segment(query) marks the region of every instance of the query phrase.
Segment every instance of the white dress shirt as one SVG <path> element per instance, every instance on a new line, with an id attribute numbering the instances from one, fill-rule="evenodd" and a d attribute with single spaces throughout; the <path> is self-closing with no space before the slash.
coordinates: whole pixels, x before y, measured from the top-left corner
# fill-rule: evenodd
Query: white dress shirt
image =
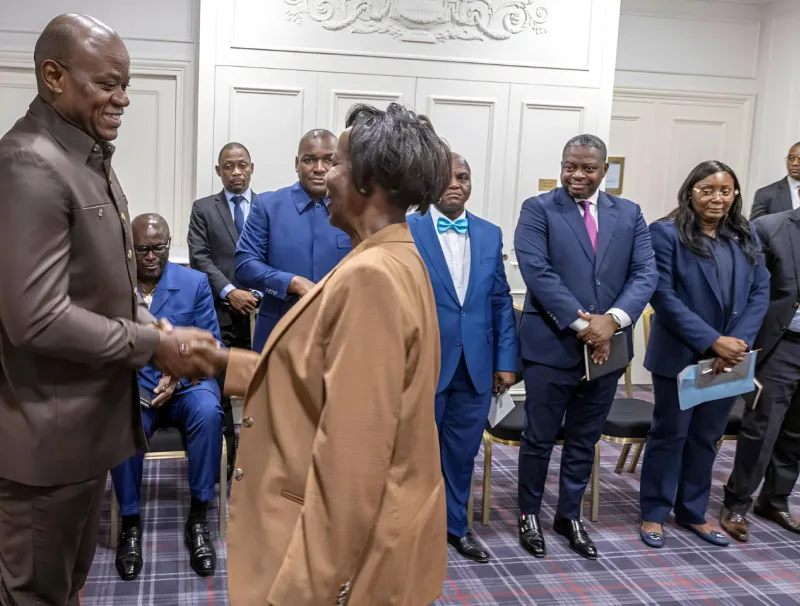
<path id="1" fill-rule="evenodd" d="M 630 316 L 620 308 L 612 307 L 606 313 L 613 316 L 620 326 L 620 328 L 624 328 L 632 324 Z M 599 189 L 586 200 L 590 202 L 589 212 L 594 219 L 597 226 L 597 232 L 599 236 L 600 226 L 598 210 Z M 574 331 L 579 332 L 588 326 L 588 322 L 579 317 L 569 325 Z M 582 203 L 583 199 L 575 199 L 579 211 L 582 218 L 585 212 Z"/>
<path id="2" fill-rule="evenodd" d="M 439 233 L 436 227 L 439 218 L 446 218 L 435 206 L 431 206 L 429 210 L 452 280 L 460 305 L 464 304 L 466 294 L 469 281 L 471 261 L 469 231 L 462 235 L 452 229 L 444 233 Z M 465 212 L 455 220 L 467 217 Z"/>
<path id="3" fill-rule="evenodd" d="M 787 179 L 791 195 L 792 204 L 792 208 L 796 209 L 796 208 L 800 207 L 800 181 L 795 179 L 790 176 L 787 176 Z"/>
<path id="4" fill-rule="evenodd" d="M 244 197 L 244 201 L 240 202 L 243 213 L 245 223 L 250 211 L 252 200 L 252 191 L 249 187 L 246 191 L 241 194 L 234 194 L 226 189 L 224 190 L 232 218 L 234 217 L 235 204 L 232 202 L 232 198 L 236 195 L 240 195 Z M 220 291 L 220 299 L 226 299 L 228 294 L 236 288 L 231 284 L 229 284 Z"/>

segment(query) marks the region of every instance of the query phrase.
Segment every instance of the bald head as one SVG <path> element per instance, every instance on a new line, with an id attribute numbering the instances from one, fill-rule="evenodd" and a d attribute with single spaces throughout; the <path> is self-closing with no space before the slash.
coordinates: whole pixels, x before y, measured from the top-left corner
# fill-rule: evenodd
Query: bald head
<path id="1" fill-rule="evenodd" d="M 451 152 L 451 156 L 452 162 L 455 166 L 456 164 L 463 165 L 471 174 L 471 168 L 469 164 L 465 158 L 461 155 L 455 152 Z"/>
<path id="2" fill-rule="evenodd" d="M 161 215 L 153 213 L 139 215 L 132 220 L 132 226 L 134 245 L 138 245 L 138 240 L 150 231 L 159 233 L 169 239 L 170 235 L 170 230 L 167 222 Z"/>
<path id="3" fill-rule="evenodd" d="M 326 142 L 333 141 L 334 148 L 338 139 L 335 134 L 325 129 L 315 129 L 306 133 L 301 139 L 298 145 L 298 156 L 300 155 L 304 146 L 315 140 L 320 140 Z"/>
<path id="4" fill-rule="evenodd" d="M 47 95 L 48 91 L 44 84 L 42 69 L 43 64 L 47 61 L 52 61 L 60 64 L 66 69 L 70 69 L 74 62 L 75 54 L 83 50 L 87 50 L 115 39 L 119 40 L 118 34 L 108 26 L 96 19 L 87 15 L 68 13 L 56 17 L 48 23 L 36 43 L 34 53 L 34 60 L 39 93 Z"/>

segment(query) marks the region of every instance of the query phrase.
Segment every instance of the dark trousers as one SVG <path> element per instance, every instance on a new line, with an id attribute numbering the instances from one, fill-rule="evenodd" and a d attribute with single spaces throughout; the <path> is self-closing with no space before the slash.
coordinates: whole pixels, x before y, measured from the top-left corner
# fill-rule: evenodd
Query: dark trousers
<path id="1" fill-rule="evenodd" d="M 581 516 L 580 505 L 591 474 L 595 445 L 601 436 L 605 421 L 614 399 L 621 371 L 589 382 L 583 381 L 584 369 L 582 364 L 570 369 L 560 369 L 524 361 L 523 374 L 526 389 L 525 420 L 519 452 L 519 467 L 518 502 L 520 513 L 539 515 L 552 450 L 563 421 L 565 428 L 565 436 L 562 454 L 557 512 L 566 519 L 579 520 Z"/>
<path id="2" fill-rule="evenodd" d="M 215 484 L 219 474 L 223 432 L 222 423 L 223 416 L 217 392 L 207 389 L 195 388 L 183 393 L 178 392 L 167 402 L 159 408 L 142 408 L 142 426 L 148 439 L 159 425 L 166 425 L 180 428 L 186 437 L 189 483 L 191 496 L 200 501 L 211 502 L 215 495 Z M 110 470 L 122 516 L 139 515 L 144 454 L 140 452 Z M 215 383 L 209 383 L 215 389 Z"/>
<path id="3" fill-rule="evenodd" d="M 662 524 L 674 509 L 676 520 L 686 524 L 702 524 L 706 522 L 705 516 L 712 480 L 712 468 L 717 453 L 716 446 L 726 427 L 735 398 L 727 398 L 704 403 L 684 411 L 680 409 L 676 379 L 652 374 L 655 402 L 653 420 L 647 438 L 640 482 L 640 507 L 642 520 Z"/>
<path id="4" fill-rule="evenodd" d="M 229 309 L 218 310 L 222 342 L 227 347 L 235 347 L 248 350 L 251 346 L 250 316 L 237 314 Z M 221 403 L 224 416 L 223 423 L 228 462 L 228 477 L 230 478 L 234 468 L 237 446 L 235 427 L 230 397 L 223 397 Z M 224 371 L 219 374 L 218 379 L 221 393 L 223 393 L 225 375 Z"/>
<path id="5" fill-rule="evenodd" d="M 447 508 L 447 525 L 448 533 L 461 537 L 466 535 L 468 530 L 467 510 L 474 464 L 480 445 L 483 432 L 491 403 L 492 392 L 477 393 L 470 378 L 466 363 L 463 356 L 448 387 L 435 396 L 435 416 L 439 434 L 442 468 L 445 484 Z"/>
<path id="6" fill-rule="evenodd" d="M 79 606 L 79 591 L 83 588 L 92 563 L 96 547 L 100 514 L 106 477 L 102 476 L 75 484 L 52 487 L 34 487 L 0 478 L 0 606 Z"/>
<path id="7" fill-rule="evenodd" d="M 757 377 L 764 388 L 755 409 L 746 408 L 738 438 L 733 470 L 725 489 L 725 505 L 733 512 L 745 514 L 752 504 L 752 496 L 763 478 L 764 480 L 759 499 L 780 511 L 788 511 L 788 499 L 798 479 L 798 464 L 800 460 L 800 396 L 797 391 L 800 384 L 800 335 L 788 332 L 779 342 L 759 369 Z"/>

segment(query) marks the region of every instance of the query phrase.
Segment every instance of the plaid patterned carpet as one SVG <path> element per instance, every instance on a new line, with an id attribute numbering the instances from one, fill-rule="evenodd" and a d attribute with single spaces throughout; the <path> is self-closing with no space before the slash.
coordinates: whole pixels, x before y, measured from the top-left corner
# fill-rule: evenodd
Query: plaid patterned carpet
<path id="1" fill-rule="evenodd" d="M 691 534 L 669 523 L 666 527 L 667 545 L 659 551 L 642 545 L 637 535 L 639 473 L 613 473 L 621 447 L 601 442 L 600 515 L 597 523 L 588 522 L 588 497 L 585 515 L 588 530 L 599 550 L 600 560 L 589 562 L 570 552 L 565 540 L 553 534 L 550 525 L 557 497 L 558 447 L 554 452 L 542 515 L 548 547 L 548 558 L 536 561 L 518 546 L 516 535 L 516 449 L 495 445 L 493 455 L 491 522 L 487 528 L 481 524 L 481 489 L 476 488 L 475 531 L 494 556 L 490 564 L 474 564 L 460 558 L 452 549 L 448 580 L 437 606 L 493 605 L 624 605 L 629 604 L 674 605 L 779 605 L 800 604 L 800 541 L 798 537 L 751 515 L 751 541 L 726 548 L 708 547 Z M 145 466 L 143 513 L 145 564 L 139 580 L 127 583 L 119 579 L 114 568 L 114 553 L 109 547 L 110 519 L 110 485 L 101 524 L 100 543 L 82 601 L 83 606 L 178 606 L 227 604 L 224 543 L 217 540 L 218 568 L 213 579 L 201 579 L 190 569 L 183 541 L 183 524 L 189 504 L 185 461 L 148 461 Z M 727 442 L 716 461 L 709 515 L 715 519 L 720 507 L 723 486 L 731 469 L 735 446 Z M 217 508 L 209 511 L 212 533 L 216 533 Z M 482 482 L 482 457 L 476 461 L 476 483 Z M 649 399 L 651 394 L 639 391 L 635 396 Z M 794 499 L 795 510 L 800 512 L 800 500 Z"/>

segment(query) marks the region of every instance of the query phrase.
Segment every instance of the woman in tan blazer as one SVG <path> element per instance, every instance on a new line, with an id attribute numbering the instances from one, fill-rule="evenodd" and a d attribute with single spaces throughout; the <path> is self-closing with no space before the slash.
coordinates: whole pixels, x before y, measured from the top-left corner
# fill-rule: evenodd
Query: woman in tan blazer
<path id="1" fill-rule="evenodd" d="M 261 355 L 239 350 L 206 350 L 219 366 L 227 364 L 225 393 L 245 396 L 243 427 L 231 498 L 228 546 L 229 595 L 233 606 L 269 604 L 279 606 L 320 606 L 337 604 L 423 606 L 440 596 L 447 567 L 445 502 L 433 403 L 439 371 L 439 338 L 435 303 L 429 278 L 404 218 L 408 210 L 417 206 L 422 213 L 444 193 L 449 181 L 450 155 L 428 120 L 392 103 L 385 112 L 364 105 L 351 109 L 328 175 L 330 222 L 350 235 L 355 249 L 286 315 L 271 334 Z"/>

